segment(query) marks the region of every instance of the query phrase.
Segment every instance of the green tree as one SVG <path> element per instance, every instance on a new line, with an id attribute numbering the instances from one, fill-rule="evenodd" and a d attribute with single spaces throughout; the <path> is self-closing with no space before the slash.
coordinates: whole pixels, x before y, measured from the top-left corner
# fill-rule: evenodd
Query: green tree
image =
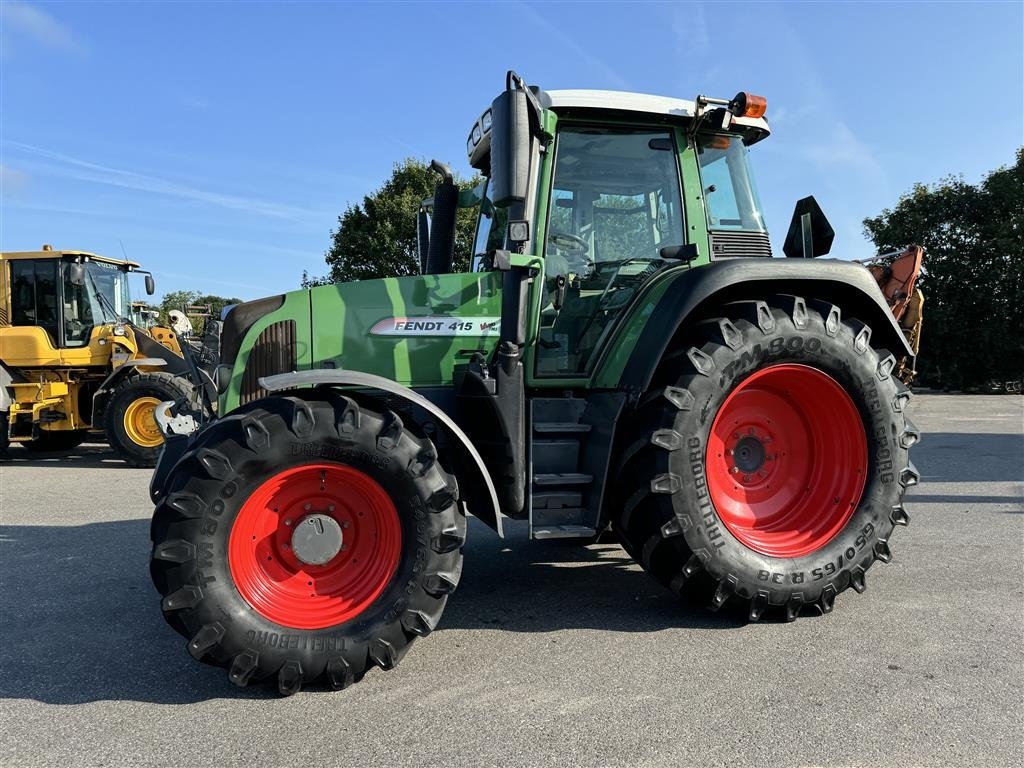
<path id="1" fill-rule="evenodd" d="M 422 201 L 432 197 L 438 178 L 427 163 L 413 158 L 395 164 L 391 177 L 379 189 L 364 197 L 361 204 L 349 205 L 338 219 L 338 227 L 332 233 L 332 244 L 324 256 L 330 271 L 325 277 L 313 277 L 304 271 L 302 282 L 303 288 L 327 283 L 418 274 L 419 268 L 416 216 Z M 476 208 L 462 210 L 458 212 L 454 271 L 466 271 L 470 261 L 476 216 Z M 455 178 L 462 187 L 479 182 L 477 178 L 467 180 Z"/>
<path id="2" fill-rule="evenodd" d="M 924 319 L 918 368 L 921 383 L 952 388 L 979 386 L 990 380 L 1020 379 L 1024 373 L 1024 173 L 1024 148 L 1017 150 L 1015 164 L 992 171 L 978 186 L 966 183 L 962 178 L 948 177 L 933 185 L 919 184 L 899 199 L 895 207 L 864 221 L 865 232 L 881 252 L 895 250 L 916 242 L 926 249 L 920 286 L 925 295 Z"/>

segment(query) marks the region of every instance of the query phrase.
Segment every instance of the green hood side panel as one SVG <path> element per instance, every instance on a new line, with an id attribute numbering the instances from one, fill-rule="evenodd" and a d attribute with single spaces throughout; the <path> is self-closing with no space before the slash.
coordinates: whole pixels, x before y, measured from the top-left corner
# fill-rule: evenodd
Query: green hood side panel
<path id="1" fill-rule="evenodd" d="M 410 387 L 451 385 L 455 364 L 468 362 L 474 352 L 479 351 L 489 356 L 497 344 L 499 333 L 501 274 L 496 271 L 464 274 L 425 275 L 369 280 L 317 287 L 310 290 L 312 321 L 312 368 L 326 365 L 379 375 Z"/>

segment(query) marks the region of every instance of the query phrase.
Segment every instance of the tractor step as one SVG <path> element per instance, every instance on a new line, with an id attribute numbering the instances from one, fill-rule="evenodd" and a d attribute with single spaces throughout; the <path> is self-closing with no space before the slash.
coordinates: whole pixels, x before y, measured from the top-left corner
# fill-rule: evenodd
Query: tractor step
<path id="1" fill-rule="evenodd" d="M 562 433 L 586 433 L 591 431 L 591 425 L 583 423 L 565 422 L 548 422 L 544 423 L 534 423 L 534 432 L 539 434 Z"/>
<path id="2" fill-rule="evenodd" d="M 597 533 L 595 529 L 581 525 L 560 525 L 556 526 L 533 528 L 532 533 L 533 538 L 538 539 L 583 538 L 593 538 Z"/>
<path id="3" fill-rule="evenodd" d="M 589 485 L 594 479 L 592 475 L 580 473 L 542 473 L 533 475 L 533 484 L 539 486 L 562 486 Z"/>
<path id="4" fill-rule="evenodd" d="M 539 539 L 569 538 L 590 539 L 595 537 L 603 489 L 603 478 L 607 471 L 607 452 L 611 442 L 611 431 L 621 403 L 613 403 L 613 408 L 599 398 L 564 397 L 538 397 L 530 400 L 530 484 L 528 502 L 531 537 Z M 599 445 L 596 449 L 590 444 L 595 441 Z"/>

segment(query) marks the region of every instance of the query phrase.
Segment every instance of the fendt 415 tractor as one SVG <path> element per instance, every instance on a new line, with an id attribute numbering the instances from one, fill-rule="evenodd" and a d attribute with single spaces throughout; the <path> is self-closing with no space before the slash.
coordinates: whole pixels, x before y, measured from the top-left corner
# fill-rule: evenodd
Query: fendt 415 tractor
<path id="1" fill-rule="evenodd" d="M 163 436 L 154 418 L 154 409 L 160 402 L 193 395 L 198 372 L 191 368 L 187 350 L 170 327 L 137 324 L 130 317 L 136 310 L 130 299 L 129 276 L 136 271 L 145 275 L 148 294 L 154 291 L 153 277 L 134 262 L 116 260 L 83 251 L 55 250 L 46 245 L 41 251 L 0 253 L 0 458 L 13 441 L 33 451 L 69 450 L 84 441 L 91 430 L 103 430 L 113 451 L 132 466 L 154 467 L 163 445 Z"/>
<path id="2" fill-rule="evenodd" d="M 865 589 L 865 573 L 876 560 L 889 561 L 892 531 L 908 522 L 902 496 L 918 479 L 907 453 L 919 436 L 905 415 L 910 393 L 893 372 L 910 351 L 870 272 L 856 263 L 808 258 L 827 252 L 832 233 L 812 198 L 800 202 L 784 259 L 773 259 L 747 152 L 769 134 L 761 97 L 676 99 L 627 93 L 540 90 L 509 72 L 506 88 L 472 127 L 467 145 L 470 164 L 487 179 L 475 195 L 480 214 L 473 272 L 451 275 L 457 188 L 442 165 L 421 275 L 318 287 L 236 305 L 225 318 L 221 340 L 219 419 L 179 402 L 160 420 L 169 435 L 153 480 L 152 571 L 166 617 L 197 660 L 227 668 L 232 683 L 273 680 L 284 695 L 312 682 L 344 689 L 373 666 L 392 669 L 415 639 L 433 631 L 462 574 L 467 511 L 501 535 L 504 518 L 527 521 L 533 539 L 616 537 L 641 566 L 674 593 L 690 592 L 717 609 L 729 601 L 756 620 L 770 614 L 792 620 L 805 609 L 829 613 L 839 592 Z"/>

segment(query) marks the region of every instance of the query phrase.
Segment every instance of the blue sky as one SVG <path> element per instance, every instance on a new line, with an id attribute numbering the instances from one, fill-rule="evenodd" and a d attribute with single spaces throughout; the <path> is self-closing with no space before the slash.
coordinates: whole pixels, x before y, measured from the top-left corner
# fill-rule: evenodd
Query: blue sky
<path id="1" fill-rule="evenodd" d="M 115 255 L 126 252 L 156 271 L 159 293 L 182 288 L 250 298 L 297 287 L 303 268 L 319 274 L 338 213 L 388 177 L 393 162 L 407 155 L 447 160 L 465 172 L 464 140 L 471 123 L 502 88 L 508 67 L 546 88 L 613 88 L 693 98 L 698 92 L 730 98 L 739 89 L 765 94 L 774 135 L 756 147 L 754 163 L 777 253 L 796 198 L 814 193 L 838 232 L 832 255 L 854 258 L 872 255 L 859 221 L 894 203 L 913 183 L 961 173 L 971 183 L 1011 159 L 1024 140 L 1024 3 L 522 3 L 394 4 L 320 3 L 3 3 L 0 60 L 0 247 L 5 250 L 37 249 L 43 242 Z"/>

